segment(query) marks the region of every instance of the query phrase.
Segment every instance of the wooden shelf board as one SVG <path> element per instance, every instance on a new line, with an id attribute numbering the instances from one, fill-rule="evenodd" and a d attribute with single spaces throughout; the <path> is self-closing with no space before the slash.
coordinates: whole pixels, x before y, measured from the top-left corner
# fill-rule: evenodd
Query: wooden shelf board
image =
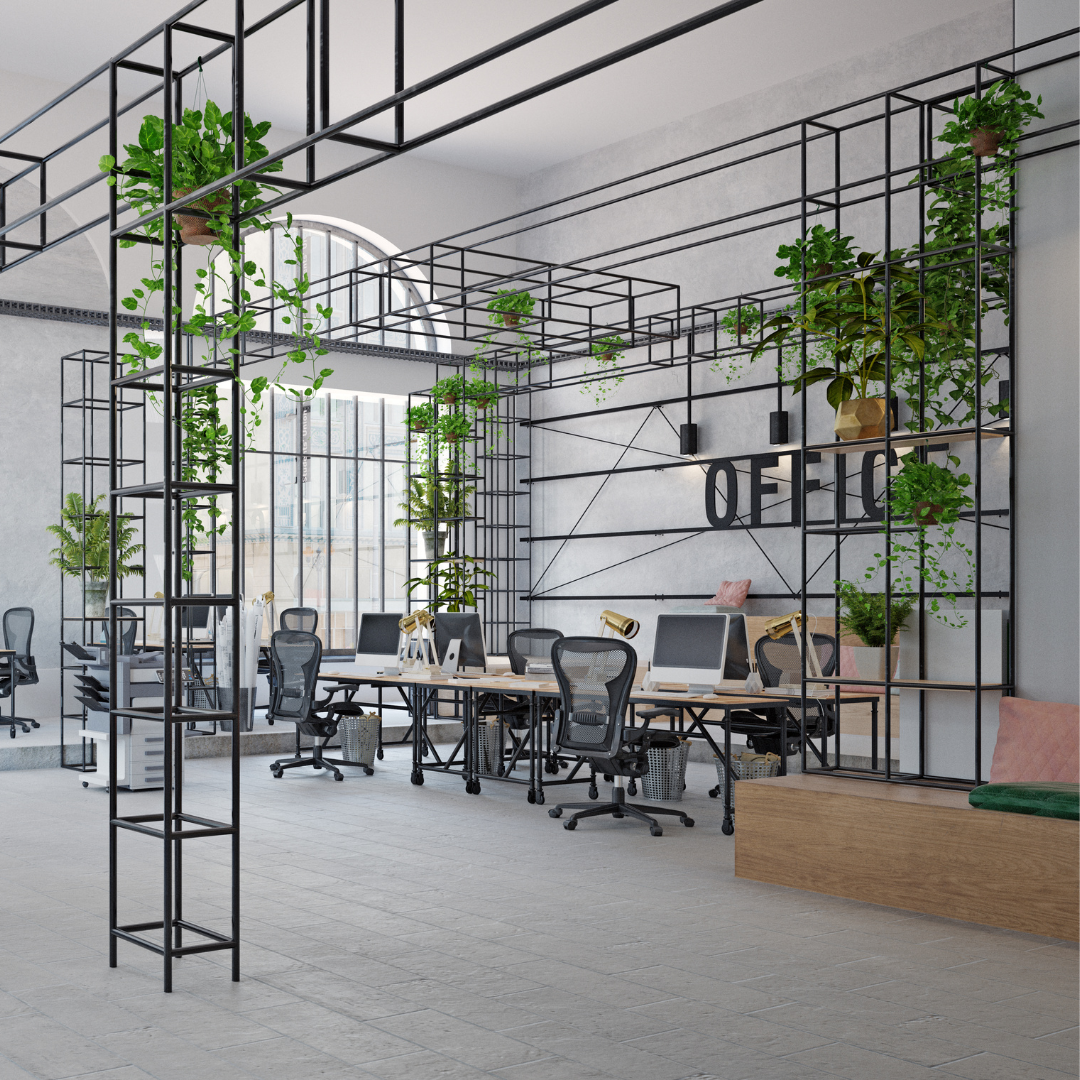
<path id="1" fill-rule="evenodd" d="M 889 440 L 888 444 L 891 449 L 915 447 L 925 444 L 935 445 L 940 443 L 969 442 L 975 441 L 976 431 L 953 432 L 945 431 L 940 433 L 928 432 L 913 434 L 898 434 Z M 806 449 L 821 453 L 843 454 L 861 452 L 884 451 L 886 447 L 886 439 L 868 439 L 815 445 Z M 1008 430 L 984 429 L 981 434 L 983 439 L 1003 438 L 1012 433 Z"/>

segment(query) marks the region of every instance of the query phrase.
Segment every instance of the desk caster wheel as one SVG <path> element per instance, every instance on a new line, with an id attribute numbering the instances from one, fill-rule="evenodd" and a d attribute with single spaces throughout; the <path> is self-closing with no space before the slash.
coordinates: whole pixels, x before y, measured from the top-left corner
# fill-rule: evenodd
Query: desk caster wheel
<path id="1" fill-rule="evenodd" d="M 31 724 L 32 728 L 38 729 L 41 726 L 39 722 L 32 720 L 31 719 Z"/>
<path id="2" fill-rule="evenodd" d="M 369 767 L 365 767 L 364 770 L 365 775 L 370 776 L 374 774 L 374 769 Z"/>
<path id="3" fill-rule="evenodd" d="M 527 802 L 531 804 L 535 804 L 537 800 L 535 791 L 529 790 L 527 793 Z"/>
<path id="4" fill-rule="evenodd" d="M 542 806 L 545 802 L 545 795 L 543 791 L 539 791 L 536 796 L 536 802 Z"/>
<path id="5" fill-rule="evenodd" d="M 577 826 L 577 821 L 570 819 L 564 823 L 564 829 L 571 831 L 575 830 Z"/>
<path id="6" fill-rule="evenodd" d="M 274 778 L 283 778 L 283 769 L 273 769 L 272 772 Z"/>
<path id="7" fill-rule="evenodd" d="M 708 790 L 708 796 L 714 799 L 718 797 L 719 793 L 719 787 Z"/>
<path id="8" fill-rule="evenodd" d="M 481 786 L 479 780 L 476 781 L 467 781 L 466 786 L 466 792 L 470 794 L 481 794 Z"/>
<path id="9" fill-rule="evenodd" d="M 381 747 L 377 752 L 377 756 L 378 760 L 384 760 L 384 752 Z"/>
<path id="10" fill-rule="evenodd" d="M 637 791 L 637 786 L 635 780 L 631 779 L 628 783 L 627 788 L 627 794 L 631 796 L 636 796 L 638 792 Z"/>
<path id="11" fill-rule="evenodd" d="M 721 828 L 723 834 L 729 836 L 733 834 L 734 830 L 734 824 L 729 820 L 725 820 L 722 824 Z"/>
<path id="12" fill-rule="evenodd" d="M 560 818 L 563 812 L 561 807 L 554 807 L 549 810 L 548 813 L 551 818 Z"/>
<path id="13" fill-rule="evenodd" d="M 650 826 L 650 834 L 655 837 L 663 836 L 663 831 L 662 827 L 658 826 Z"/>
<path id="14" fill-rule="evenodd" d="M 685 827 L 690 828 L 694 827 L 695 823 L 694 819 L 687 817 L 682 820 L 682 823 Z"/>
<path id="15" fill-rule="evenodd" d="M 413 785 L 422 786 L 424 782 L 424 777 L 422 771 L 414 770 L 411 774 L 410 781 Z"/>
<path id="16" fill-rule="evenodd" d="M 85 790 L 89 786 L 88 782 L 84 781 L 82 782 L 82 786 Z"/>
<path id="17" fill-rule="evenodd" d="M 10 737 L 10 738 L 14 739 L 16 736 L 16 734 L 14 726 L 12 726 L 9 733 Z"/>
<path id="18" fill-rule="evenodd" d="M 599 795 L 598 789 L 595 785 L 591 785 L 588 790 L 588 797 L 592 800 L 597 800 Z"/>

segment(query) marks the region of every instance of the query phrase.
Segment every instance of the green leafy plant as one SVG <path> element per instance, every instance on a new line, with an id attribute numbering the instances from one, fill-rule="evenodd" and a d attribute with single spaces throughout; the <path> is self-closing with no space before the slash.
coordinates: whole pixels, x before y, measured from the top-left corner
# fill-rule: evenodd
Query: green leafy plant
<path id="1" fill-rule="evenodd" d="M 444 608 L 449 612 L 459 612 L 466 608 L 475 608 L 477 604 L 477 594 L 491 587 L 482 582 L 481 577 L 495 579 L 495 573 L 482 567 L 482 559 L 451 554 L 432 560 L 424 575 L 408 579 L 405 583 L 407 594 L 411 597 L 418 589 L 429 589 L 434 597 L 427 606 L 436 610 Z"/>
<path id="2" fill-rule="evenodd" d="M 453 444 L 466 439 L 472 434 L 472 423 L 461 411 L 449 411 L 439 417 L 436 427 L 439 438 L 447 444 Z"/>
<path id="3" fill-rule="evenodd" d="M 967 625 L 967 618 L 956 609 L 957 594 L 971 591 L 974 581 L 974 552 L 956 537 L 956 527 L 961 511 L 975 504 L 963 491 L 972 484 L 968 474 L 956 474 L 936 464 L 920 461 L 916 453 L 909 453 L 897 474 L 891 478 L 885 502 L 889 515 L 901 525 L 915 525 L 914 533 L 893 533 L 888 557 L 875 552 L 876 565 L 867 570 L 867 579 L 890 562 L 896 572 L 898 590 L 909 594 L 917 589 L 919 577 L 934 591 L 941 593 L 950 610 L 943 609 L 938 597 L 931 597 L 929 611 L 943 624 L 959 628 Z M 949 455 L 951 465 L 959 466 L 960 458 Z"/>
<path id="4" fill-rule="evenodd" d="M 80 577 L 84 572 L 90 581 L 104 581 L 108 579 L 110 551 L 108 514 L 99 508 L 105 496 L 101 494 L 87 507 L 80 492 L 72 492 L 67 495 L 61 513 L 61 522 L 46 527 L 59 541 L 59 546 L 50 551 L 52 565 L 59 567 L 65 576 Z M 119 578 L 142 574 L 144 567 L 131 561 L 145 549 L 142 544 L 133 543 L 136 534 L 131 515 L 124 514 L 117 517 L 116 540 L 116 571 Z"/>
<path id="5" fill-rule="evenodd" d="M 896 597 L 889 603 L 884 593 L 864 591 L 859 585 L 845 581 L 834 582 L 839 597 L 841 617 L 845 628 L 857 636 L 867 647 L 883 647 L 890 643 L 887 639 L 886 612 L 889 611 L 889 626 L 893 635 L 906 627 L 906 622 L 916 604 L 916 598 L 906 596 Z"/>
<path id="6" fill-rule="evenodd" d="M 475 378 L 468 381 L 465 385 L 465 399 L 477 409 L 484 410 L 494 405 L 499 395 L 499 390 L 497 386 L 483 378 Z"/>
<path id="7" fill-rule="evenodd" d="M 948 122 L 937 137 L 940 141 L 960 145 L 972 145 L 979 131 L 991 133 L 997 137 L 998 148 L 1008 156 L 1015 152 L 1017 142 L 1025 127 L 1034 119 L 1044 119 L 1038 107 L 1042 102 L 1041 95 L 1033 105 L 1030 93 L 1025 91 L 1014 81 L 1002 79 L 992 84 L 981 97 L 971 96 L 964 99 L 955 99 L 953 109 L 954 119 Z M 973 146 L 976 153 L 979 146 Z"/>
<path id="8" fill-rule="evenodd" d="M 403 516 L 394 521 L 394 526 L 399 528 L 409 526 L 420 531 L 429 533 L 434 531 L 436 519 L 441 523 L 471 517 L 469 498 L 475 493 L 475 487 L 455 480 L 437 480 L 433 473 L 429 471 L 410 478 L 403 500 L 398 504 Z"/>
<path id="9" fill-rule="evenodd" d="M 431 402 L 424 402 L 410 407 L 406 410 L 406 420 L 410 431 L 418 434 L 429 432 L 433 428 L 435 411 L 434 406 Z"/>
<path id="10" fill-rule="evenodd" d="M 453 406 L 464 402 L 465 395 L 465 379 L 463 374 L 458 373 L 438 381 L 431 389 L 432 397 L 447 405 Z"/>
<path id="11" fill-rule="evenodd" d="M 886 350 L 896 364 L 908 359 L 921 360 L 925 345 L 922 334 L 934 322 L 923 319 L 923 294 L 917 289 L 917 274 L 908 267 L 892 262 L 902 257 L 902 252 L 892 252 L 888 272 L 889 301 L 886 305 L 886 264 L 877 262 L 878 253 L 860 252 L 857 258 L 857 272 L 836 277 L 821 286 L 822 300 L 802 313 L 779 314 L 764 324 L 774 329 L 755 349 L 751 359 L 759 358 L 770 346 L 781 346 L 792 333 L 803 332 L 823 338 L 839 371 L 834 366 L 818 365 L 793 379 L 794 392 L 818 382 L 828 381 L 826 397 L 835 409 L 843 400 L 880 396 L 880 387 L 886 376 Z"/>
<path id="12" fill-rule="evenodd" d="M 622 337 L 617 335 L 607 335 L 590 343 L 590 358 L 596 361 L 596 371 L 599 377 L 594 378 L 582 384 L 579 391 L 584 394 L 591 394 L 597 406 L 601 405 L 611 393 L 624 381 L 625 377 L 618 369 L 618 364 L 624 357 L 624 351 L 627 346 Z M 589 374 L 590 367 L 588 359 L 583 369 L 583 374 Z"/>
<path id="13" fill-rule="evenodd" d="M 852 236 L 840 236 L 838 229 L 827 229 L 820 223 L 810 229 L 806 238 L 796 238 L 791 244 L 781 245 L 776 252 L 777 258 L 787 261 L 774 270 L 774 275 L 800 284 L 804 281 L 809 282 L 834 274 L 854 270 L 857 265 L 856 254 L 851 247 Z"/>
<path id="14" fill-rule="evenodd" d="M 500 289 L 487 305 L 489 322 L 515 328 L 523 317 L 527 319 L 532 316 L 535 305 L 535 300 L 528 291 Z"/>

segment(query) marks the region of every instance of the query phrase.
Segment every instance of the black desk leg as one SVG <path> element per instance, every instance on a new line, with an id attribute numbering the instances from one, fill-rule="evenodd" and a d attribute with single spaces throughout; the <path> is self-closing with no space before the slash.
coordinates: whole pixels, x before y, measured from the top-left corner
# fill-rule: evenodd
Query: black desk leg
<path id="1" fill-rule="evenodd" d="M 463 728 L 465 740 L 464 753 L 464 772 L 466 779 L 466 793 L 478 794 L 482 791 L 479 779 L 480 772 L 479 749 L 479 723 L 476 713 L 474 691 L 467 687 L 462 693 Z"/>
<path id="2" fill-rule="evenodd" d="M 423 703 L 422 688 L 415 684 L 410 684 L 409 688 L 408 701 L 412 722 L 412 750 L 413 766 L 410 779 L 412 784 L 421 785 L 425 782 L 421 763 L 421 748 L 424 744 L 425 734 L 423 718 Z"/>
<path id="3" fill-rule="evenodd" d="M 543 736 L 540 712 L 540 700 L 536 691 L 531 691 L 529 698 L 529 724 L 530 756 L 529 760 L 530 776 L 530 784 L 527 798 L 530 803 L 544 804 L 545 798 L 542 778 L 544 758 L 542 740 Z"/>
<path id="4" fill-rule="evenodd" d="M 730 709 L 727 709 L 726 716 L 724 746 L 724 815 L 722 823 L 722 834 L 731 835 L 734 831 L 732 808 L 731 744 L 731 720 Z"/>

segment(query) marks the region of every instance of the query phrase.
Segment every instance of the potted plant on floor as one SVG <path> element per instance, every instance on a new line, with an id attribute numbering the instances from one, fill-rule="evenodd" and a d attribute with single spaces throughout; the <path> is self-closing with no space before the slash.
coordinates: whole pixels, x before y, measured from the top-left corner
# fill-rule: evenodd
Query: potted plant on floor
<path id="1" fill-rule="evenodd" d="M 884 593 L 868 592 L 852 582 L 839 581 L 835 583 L 840 603 L 840 611 L 844 629 L 859 638 L 863 645 L 853 648 L 857 678 L 885 681 L 887 671 L 891 674 L 895 670 L 900 648 L 888 642 L 887 633 L 894 639 L 897 632 L 906 628 L 906 622 L 916 603 L 915 598 L 903 596 L 894 597 L 889 604 Z M 889 616 L 889 627 L 885 627 L 887 611 Z"/>
<path id="2" fill-rule="evenodd" d="M 105 496 L 101 494 L 87 507 L 80 493 L 74 492 L 68 494 L 61 512 L 61 523 L 47 526 L 47 530 L 59 539 L 59 546 L 51 550 L 51 564 L 59 567 L 65 576 L 80 577 L 85 573 L 84 588 L 84 618 L 104 619 L 108 617 L 107 598 L 109 583 L 109 517 L 99 506 Z M 143 545 L 134 543 L 135 531 L 130 514 L 117 517 L 116 571 L 119 578 L 142 574 L 143 567 L 130 561 L 143 550 Z"/>

